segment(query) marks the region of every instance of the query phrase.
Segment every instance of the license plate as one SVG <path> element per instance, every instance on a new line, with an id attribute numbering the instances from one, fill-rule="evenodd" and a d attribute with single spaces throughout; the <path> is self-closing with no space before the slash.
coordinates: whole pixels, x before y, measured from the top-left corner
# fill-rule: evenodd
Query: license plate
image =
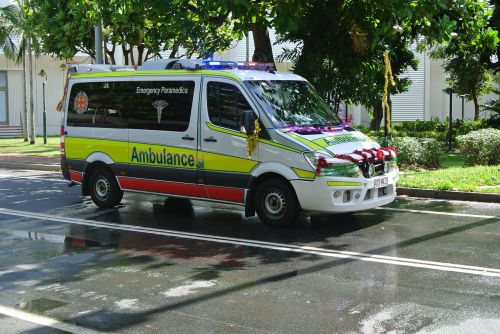
<path id="1" fill-rule="evenodd" d="M 375 188 L 379 188 L 386 187 L 388 184 L 388 178 L 386 177 L 382 177 L 374 180 Z"/>

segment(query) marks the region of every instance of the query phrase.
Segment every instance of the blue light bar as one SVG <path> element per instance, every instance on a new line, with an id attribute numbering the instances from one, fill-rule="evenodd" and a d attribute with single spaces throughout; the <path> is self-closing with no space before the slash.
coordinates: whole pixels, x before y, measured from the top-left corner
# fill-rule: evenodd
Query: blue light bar
<path id="1" fill-rule="evenodd" d="M 217 70 L 226 69 L 234 69 L 238 67 L 237 63 L 233 61 L 220 61 L 206 60 L 202 62 L 202 67 L 205 69 Z"/>

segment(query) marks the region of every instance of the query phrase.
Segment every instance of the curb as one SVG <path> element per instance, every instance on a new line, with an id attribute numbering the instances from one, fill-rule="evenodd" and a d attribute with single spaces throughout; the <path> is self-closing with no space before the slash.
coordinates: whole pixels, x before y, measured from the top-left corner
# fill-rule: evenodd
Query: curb
<path id="1" fill-rule="evenodd" d="M 496 203 L 500 203 L 500 194 L 488 193 L 469 192 L 447 191 L 427 189 L 409 188 L 397 188 L 397 196 L 404 195 L 411 197 L 415 197 L 428 198 L 449 200 L 470 201 L 481 202 Z"/>
<path id="2" fill-rule="evenodd" d="M 59 164 L 49 164 L 27 163 L 20 163 L 8 162 L 0 161 L 0 168 L 15 169 L 31 170 L 50 171 L 60 172 L 61 168 Z"/>
<path id="3" fill-rule="evenodd" d="M 397 187 L 397 196 L 403 196 L 449 200 L 469 201 L 493 203 L 500 203 L 500 194 L 487 193 L 467 192 L 447 191 L 427 189 L 407 188 Z M 59 164 L 47 164 L 25 163 L 17 163 L 0 161 L 0 168 L 33 170 L 50 171 L 60 172 L 61 168 Z"/>

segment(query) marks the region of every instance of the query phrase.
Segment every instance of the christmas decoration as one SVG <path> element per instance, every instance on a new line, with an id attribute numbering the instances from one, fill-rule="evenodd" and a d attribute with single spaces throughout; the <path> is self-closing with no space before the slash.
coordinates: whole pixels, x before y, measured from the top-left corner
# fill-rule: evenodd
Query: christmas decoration
<path id="1" fill-rule="evenodd" d="M 247 136 L 247 146 L 246 153 L 248 158 L 251 158 L 251 156 L 253 152 L 257 147 L 259 140 L 259 135 L 261 130 L 259 122 L 257 118 L 254 123 L 254 130 L 253 134 Z"/>
<path id="2" fill-rule="evenodd" d="M 391 134 L 391 119 L 390 108 L 388 100 L 389 96 L 388 87 L 390 82 L 392 86 L 395 86 L 395 82 L 393 77 L 391 65 L 389 56 L 389 52 L 387 49 L 384 53 L 385 72 L 384 75 L 385 84 L 384 82 L 384 92 L 383 101 L 385 113 L 386 124 L 387 134 Z"/>

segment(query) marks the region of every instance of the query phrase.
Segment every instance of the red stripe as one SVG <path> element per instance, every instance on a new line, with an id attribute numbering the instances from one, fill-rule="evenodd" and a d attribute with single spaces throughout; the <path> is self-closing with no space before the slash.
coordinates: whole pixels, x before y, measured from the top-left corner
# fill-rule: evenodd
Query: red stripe
<path id="1" fill-rule="evenodd" d="M 244 203 L 244 190 L 235 188 L 227 188 L 211 186 L 206 186 L 209 198 L 213 199 L 226 201 L 238 203 Z"/>
<path id="2" fill-rule="evenodd" d="M 160 193 L 181 195 L 182 196 L 199 197 L 200 193 L 198 185 L 194 184 L 186 184 L 171 182 L 154 180 L 138 179 L 129 178 L 123 177 L 119 177 L 119 181 L 122 188 L 127 189 Z"/>
<path id="3" fill-rule="evenodd" d="M 75 171 L 71 171 L 70 169 L 69 173 L 70 177 L 70 180 L 81 183 L 83 178 L 83 173 Z"/>
<path id="4" fill-rule="evenodd" d="M 120 186 L 124 189 L 137 190 L 142 191 L 160 193 L 203 198 L 207 198 L 237 203 L 244 203 L 244 189 L 219 187 L 215 186 L 210 186 L 178 183 L 166 181 L 138 179 L 123 177 L 119 177 Z"/>

